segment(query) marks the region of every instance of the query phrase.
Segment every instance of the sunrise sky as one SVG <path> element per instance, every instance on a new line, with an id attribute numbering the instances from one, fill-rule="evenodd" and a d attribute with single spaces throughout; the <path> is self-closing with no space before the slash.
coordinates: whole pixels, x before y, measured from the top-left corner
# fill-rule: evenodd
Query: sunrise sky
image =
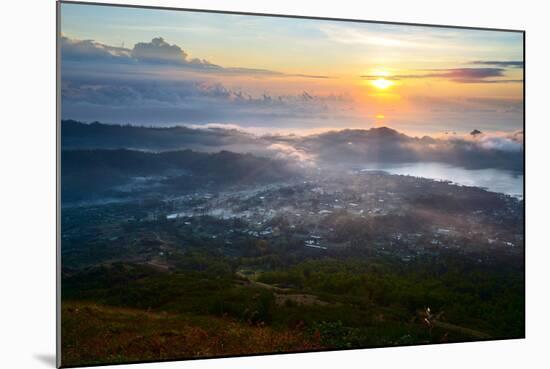
<path id="1" fill-rule="evenodd" d="M 61 39 L 62 117 L 66 119 L 147 125 L 228 125 L 259 132 L 311 133 L 329 129 L 368 128 L 385 125 L 410 134 L 442 134 L 446 131 L 464 133 L 475 128 L 493 132 L 510 132 L 523 129 L 523 34 L 518 32 L 491 31 L 254 16 L 249 16 L 72 4 L 61 5 Z"/>

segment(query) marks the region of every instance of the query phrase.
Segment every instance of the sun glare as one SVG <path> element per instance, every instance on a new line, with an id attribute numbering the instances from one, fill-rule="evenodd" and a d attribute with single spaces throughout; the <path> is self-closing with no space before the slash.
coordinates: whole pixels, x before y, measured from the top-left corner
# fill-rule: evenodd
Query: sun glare
<path id="1" fill-rule="evenodd" d="M 373 81 L 372 79 L 371 84 L 378 89 L 382 89 L 383 90 L 388 88 L 395 84 L 394 83 L 394 82 L 384 78 L 379 78 L 374 80 Z"/>

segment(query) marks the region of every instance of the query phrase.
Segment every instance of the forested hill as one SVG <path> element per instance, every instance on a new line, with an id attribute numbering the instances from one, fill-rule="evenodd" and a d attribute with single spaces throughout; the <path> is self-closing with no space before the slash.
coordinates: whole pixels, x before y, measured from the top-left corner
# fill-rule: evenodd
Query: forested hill
<path id="1" fill-rule="evenodd" d="M 148 185 L 156 185 L 160 189 L 164 188 L 179 191 L 193 190 L 207 186 L 234 185 L 246 185 L 275 182 L 291 179 L 300 174 L 286 161 L 260 157 L 250 154 L 242 154 L 225 151 L 214 153 L 205 153 L 186 150 L 155 153 L 123 149 L 115 150 L 62 150 L 61 160 L 62 192 L 63 200 L 77 200 L 106 195 L 106 193 L 114 194 L 117 187 L 130 184 L 137 180 L 148 181 Z"/>
<path id="2" fill-rule="evenodd" d="M 192 148 L 196 146 L 217 148 L 233 143 L 237 140 L 241 144 L 253 142 L 254 138 L 246 133 L 235 130 L 219 129 L 195 129 L 183 126 L 157 128 L 140 126 L 105 124 L 97 122 L 87 124 L 72 120 L 62 120 L 61 140 L 63 149 L 113 149 L 117 148 L 146 149 L 158 151 L 167 150 L 176 150 L 184 148 Z"/>
<path id="3" fill-rule="evenodd" d="M 362 165 L 370 163 L 401 163 L 436 162 L 471 169 L 498 169 L 509 170 L 521 175 L 523 171 L 523 132 L 501 136 L 489 133 L 472 133 L 469 137 L 448 135 L 444 138 L 436 138 L 428 136 L 418 137 L 410 136 L 387 127 L 379 127 L 367 129 L 347 129 L 303 136 L 289 135 L 255 135 L 243 130 L 217 126 L 207 125 L 197 128 L 183 126 L 167 127 L 150 127 L 126 125 L 114 125 L 95 122 L 90 124 L 65 119 L 62 123 L 62 150 L 87 149 L 119 149 L 124 148 L 133 150 L 160 151 L 190 150 L 204 152 L 218 152 L 223 150 L 272 157 L 286 157 L 290 159 L 315 161 L 318 165 Z"/>

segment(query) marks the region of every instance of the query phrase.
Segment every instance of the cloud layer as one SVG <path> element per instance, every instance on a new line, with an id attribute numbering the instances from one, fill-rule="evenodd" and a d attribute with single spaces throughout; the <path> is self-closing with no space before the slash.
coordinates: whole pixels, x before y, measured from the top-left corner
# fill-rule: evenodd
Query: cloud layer
<path id="1" fill-rule="evenodd" d="M 379 113 L 376 99 L 359 91 L 352 83 L 336 81 L 337 77 L 319 74 L 295 73 L 291 74 L 266 69 L 220 66 L 210 61 L 193 57 L 182 47 L 161 37 L 156 37 L 149 41 L 136 43 L 132 48 L 111 46 L 92 40 L 78 40 L 63 36 L 61 40 L 62 66 L 62 118 L 67 119 L 164 126 L 176 124 L 200 125 L 213 123 L 232 124 L 285 131 L 295 130 L 310 131 L 330 127 L 372 127 L 375 123 L 371 118 Z M 383 106 L 385 114 L 393 116 L 390 124 L 414 131 L 434 131 L 439 126 L 454 129 L 471 129 L 475 128 L 488 129 L 493 126 L 515 128 L 521 118 L 522 100 L 455 97 L 439 98 L 420 91 L 403 97 L 403 106 L 414 106 L 416 110 L 410 114 L 401 114 L 399 106 Z M 480 67 L 418 70 L 416 74 L 396 75 L 387 79 L 442 79 L 460 83 L 505 83 L 520 82 L 507 77 L 507 69 L 516 68 L 518 62 L 489 60 Z M 462 122 L 457 123 L 456 114 L 462 114 Z M 381 77 L 365 75 L 364 79 L 376 79 Z"/>
<path id="2" fill-rule="evenodd" d="M 101 62 L 125 64 L 156 66 L 172 66 L 194 70 L 197 72 L 240 75 L 244 75 L 313 78 L 314 79 L 328 79 L 330 76 L 301 73 L 289 74 L 265 69 L 238 67 L 223 67 L 204 59 L 192 58 L 178 45 L 168 43 L 163 37 L 155 37 L 149 42 L 138 42 L 132 48 L 116 47 L 111 46 L 91 40 L 80 40 L 62 36 L 61 43 L 62 60 L 77 62 Z"/>
<path id="3" fill-rule="evenodd" d="M 180 46 L 169 43 L 161 37 L 135 44 L 133 48 L 113 47 L 91 40 L 77 40 L 62 36 L 62 107 L 63 117 L 84 120 L 98 120 L 115 123 L 120 122 L 168 124 L 181 123 L 193 124 L 237 120 L 242 123 L 253 122 L 258 125 L 278 119 L 283 120 L 296 119 L 300 120 L 326 116 L 345 109 L 350 97 L 330 94 L 318 95 L 305 91 L 292 95 L 272 94 L 266 91 L 262 93 L 252 93 L 241 88 L 230 88 L 220 82 L 220 76 L 242 75 L 247 78 L 283 78 L 328 79 L 328 75 L 286 74 L 269 70 L 249 68 L 226 68 L 203 59 L 191 58 Z"/>
<path id="4" fill-rule="evenodd" d="M 503 79 L 500 77 L 505 77 L 505 73 L 506 69 L 500 68 L 450 68 L 446 69 L 431 69 L 423 73 L 394 75 L 395 76 L 383 77 L 386 79 L 394 80 L 431 78 L 444 79 L 460 83 L 520 83 L 524 81 L 520 79 Z M 375 80 L 382 77 L 375 75 L 362 75 L 361 78 L 368 80 Z M 492 65 L 494 62 L 487 62 Z"/>
<path id="5" fill-rule="evenodd" d="M 214 125 L 207 128 L 174 127 L 170 128 L 151 128 L 97 124 L 84 124 L 72 121 L 65 121 L 62 126 L 63 149 L 92 148 L 127 148 L 160 151 L 190 149 L 201 151 L 215 152 L 225 150 L 243 153 L 252 153 L 257 155 L 287 160 L 304 166 L 327 165 L 356 165 L 376 163 L 440 162 L 470 168 L 494 168 L 521 171 L 523 167 L 523 132 L 519 131 L 512 134 L 489 134 L 483 133 L 463 136 L 453 135 L 444 138 L 422 137 L 411 137 L 386 127 L 363 130 L 343 130 L 303 136 L 267 135 L 256 135 L 245 132 L 237 126 Z"/>
<path id="6" fill-rule="evenodd" d="M 522 61 L 496 61 L 492 60 L 494 61 L 474 61 L 470 64 L 486 65 L 502 67 L 507 68 L 523 68 L 524 66 L 524 62 Z"/>

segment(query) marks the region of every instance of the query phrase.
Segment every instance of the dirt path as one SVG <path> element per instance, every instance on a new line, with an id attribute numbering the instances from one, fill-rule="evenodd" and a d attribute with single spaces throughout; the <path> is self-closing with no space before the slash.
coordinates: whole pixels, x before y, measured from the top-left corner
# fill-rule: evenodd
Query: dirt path
<path id="1" fill-rule="evenodd" d="M 254 286 L 272 290 L 272 291 L 279 292 L 285 292 L 290 291 L 290 289 L 284 288 L 282 288 L 264 283 L 256 281 L 256 280 L 250 278 L 242 272 L 238 270 L 235 274 L 239 277 L 244 279 L 250 284 Z"/>
<path id="2" fill-rule="evenodd" d="M 236 273 L 239 277 L 244 279 L 252 286 L 268 289 L 274 292 L 275 297 L 277 305 L 282 305 L 290 301 L 298 305 L 329 305 L 329 303 L 320 300 L 316 295 L 296 293 L 289 293 L 293 290 L 288 288 L 283 288 L 260 282 L 250 278 L 242 272 L 238 271 Z"/>

